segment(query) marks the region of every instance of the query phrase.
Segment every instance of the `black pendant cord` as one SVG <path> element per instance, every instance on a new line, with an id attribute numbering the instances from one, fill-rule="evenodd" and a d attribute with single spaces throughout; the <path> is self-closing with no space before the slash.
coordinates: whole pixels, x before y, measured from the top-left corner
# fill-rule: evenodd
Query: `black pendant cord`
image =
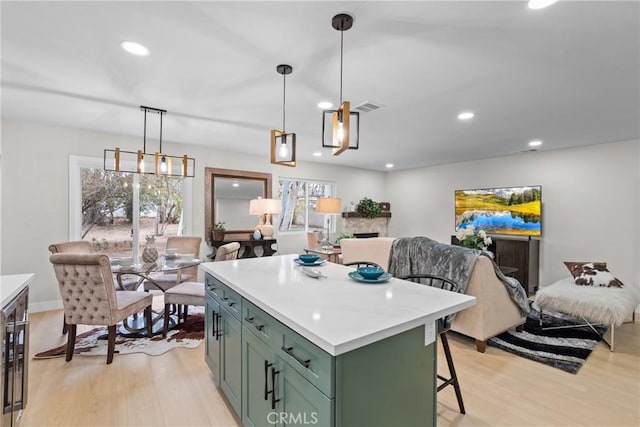
<path id="1" fill-rule="evenodd" d="M 144 123 L 143 142 L 143 154 L 146 154 L 146 137 L 147 119 L 147 111 L 145 108 L 144 113 Z"/>
<path id="2" fill-rule="evenodd" d="M 283 124 L 282 129 L 283 133 L 286 133 L 285 126 L 285 120 L 286 114 L 285 116 L 286 111 L 285 107 L 286 103 L 286 74 L 283 73 Z"/>
<path id="3" fill-rule="evenodd" d="M 344 30 L 340 30 L 341 36 L 341 44 L 340 71 L 340 105 L 342 104 L 343 94 L 342 95 L 343 79 L 343 40 Z"/>
<path id="4" fill-rule="evenodd" d="M 162 128 L 163 130 L 162 121 L 163 114 L 164 113 L 160 112 L 160 126 L 159 143 L 159 150 L 161 154 L 162 152 Z"/>

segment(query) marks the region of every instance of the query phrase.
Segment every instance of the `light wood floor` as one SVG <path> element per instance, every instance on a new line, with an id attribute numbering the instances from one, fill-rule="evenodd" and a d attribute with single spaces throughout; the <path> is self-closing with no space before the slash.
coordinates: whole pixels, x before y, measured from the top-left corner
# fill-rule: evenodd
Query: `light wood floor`
<path id="1" fill-rule="evenodd" d="M 459 415 L 453 389 L 449 387 L 438 394 L 438 426 L 640 426 L 640 323 L 626 324 L 616 330 L 616 352 L 612 354 L 604 344 L 599 344 L 576 376 L 544 365 L 517 357 L 490 346 L 485 354 L 477 353 L 471 340 L 451 333 L 450 342 L 461 383 L 467 415 Z M 115 356 L 112 365 L 106 366 L 106 358 L 76 356 L 67 364 L 63 358 L 29 361 L 29 399 L 21 423 L 22 427 L 41 426 L 236 426 L 241 424 L 214 385 L 212 376 L 204 360 L 204 344 L 196 349 L 176 349 L 155 357 L 138 354 Z M 30 314 L 31 327 L 30 355 L 64 343 L 66 338 L 60 335 L 62 311 Z"/>

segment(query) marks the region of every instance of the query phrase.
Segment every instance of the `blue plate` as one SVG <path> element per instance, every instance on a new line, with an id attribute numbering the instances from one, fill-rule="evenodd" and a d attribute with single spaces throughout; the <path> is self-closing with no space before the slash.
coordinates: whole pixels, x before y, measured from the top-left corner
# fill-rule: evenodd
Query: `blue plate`
<path id="1" fill-rule="evenodd" d="M 353 271 L 348 273 L 348 276 L 356 281 L 364 283 L 382 283 L 386 282 L 392 278 L 393 276 L 390 274 L 386 272 L 382 274 L 382 275 L 375 279 L 366 279 L 360 275 L 357 271 Z"/>
<path id="2" fill-rule="evenodd" d="M 304 266 L 318 266 L 323 264 L 328 260 L 324 259 L 319 259 L 313 262 L 308 263 L 303 261 L 298 258 L 294 259 L 294 261 L 296 264 Z"/>

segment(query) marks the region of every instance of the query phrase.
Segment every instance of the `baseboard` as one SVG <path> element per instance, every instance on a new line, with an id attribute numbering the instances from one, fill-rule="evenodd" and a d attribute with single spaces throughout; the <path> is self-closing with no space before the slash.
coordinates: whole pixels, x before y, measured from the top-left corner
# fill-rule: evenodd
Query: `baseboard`
<path id="1" fill-rule="evenodd" d="M 56 300 L 54 301 L 50 301 L 35 303 L 29 303 L 29 312 L 40 312 L 56 310 L 63 309 L 62 300 Z"/>

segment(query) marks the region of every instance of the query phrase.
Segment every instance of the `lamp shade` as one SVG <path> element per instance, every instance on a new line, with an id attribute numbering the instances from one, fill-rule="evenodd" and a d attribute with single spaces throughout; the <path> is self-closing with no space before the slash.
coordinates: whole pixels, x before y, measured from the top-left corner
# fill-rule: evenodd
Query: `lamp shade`
<path id="1" fill-rule="evenodd" d="M 263 199 L 251 199 L 250 202 L 249 210 L 251 215 L 261 215 L 264 213 L 259 211 L 260 205 L 260 201 Z"/>
<path id="2" fill-rule="evenodd" d="M 282 212 L 282 205 L 281 200 L 277 199 L 254 199 L 250 201 L 250 214 L 258 215 L 267 214 L 278 214 Z"/>
<path id="3" fill-rule="evenodd" d="M 318 198 L 316 205 L 316 213 L 323 214 L 341 214 L 341 198 L 331 198 L 325 197 L 323 198 Z"/>

